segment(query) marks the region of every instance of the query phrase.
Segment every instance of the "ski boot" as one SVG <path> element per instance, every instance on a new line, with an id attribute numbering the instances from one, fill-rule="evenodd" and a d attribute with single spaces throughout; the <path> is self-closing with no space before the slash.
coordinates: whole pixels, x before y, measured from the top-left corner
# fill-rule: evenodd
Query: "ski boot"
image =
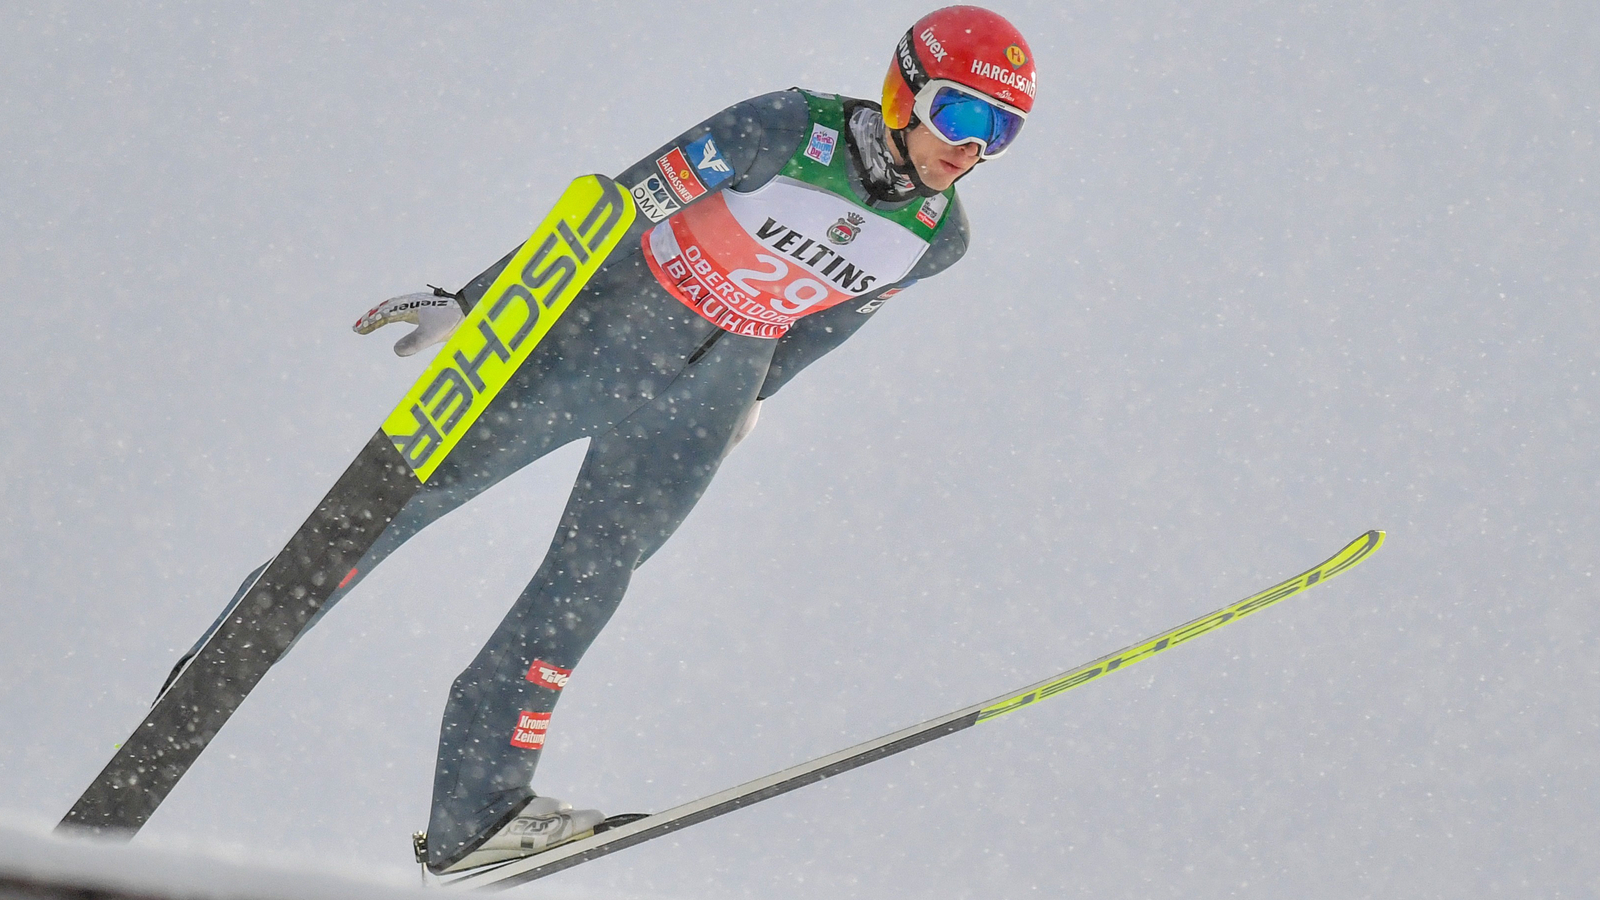
<path id="1" fill-rule="evenodd" d="M 567 842 L 589 836 L 606 818 L 598 810 L 574 810 L 570 804 L 547 797 L 535 797 L 498 831 L 465 857 L 435 874 L 457 874 L 468 870 L 529 856 Z M 418 862 L 426 866 L 427 858 L 426 834 L 419 832 L 413 835 L 413 845 Z"/>

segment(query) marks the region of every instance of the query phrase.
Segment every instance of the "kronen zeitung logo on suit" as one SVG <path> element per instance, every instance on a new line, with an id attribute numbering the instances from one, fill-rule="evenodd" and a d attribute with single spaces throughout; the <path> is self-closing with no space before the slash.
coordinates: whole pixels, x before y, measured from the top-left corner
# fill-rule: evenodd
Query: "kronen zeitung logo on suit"
<path id="1" fill-rule="evenodd" d="M 574 181 L 545 220 L 513 257 L 382 427 L 419 479 L 426 481 L 521 365 L 625 233 L 637 214 L 631 200 L 611 180 L 587 175 Z"/>

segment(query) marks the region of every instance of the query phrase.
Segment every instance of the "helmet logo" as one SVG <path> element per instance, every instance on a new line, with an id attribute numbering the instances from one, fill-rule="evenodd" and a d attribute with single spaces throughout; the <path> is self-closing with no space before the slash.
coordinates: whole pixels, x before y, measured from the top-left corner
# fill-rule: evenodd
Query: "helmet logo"
<path id="1" fill-rule="evenodd" d="M 1034 97 L 1036 88 L 1033 79 L 995 64 L 985 62 L 981 60 L 974 60 L 971 66 L 971 73 L 980 77 L 987 78 L 1007 86 L 1017 88 L 1030 98 Z"/>
<path id="2" fill-rule="evenodd" d="M 1019 67 L 1027 62 L 1027 57 L 1023 50 L 1017 44 L 1013 44 L 1006 48 L 1005 54 L 1007 59 L 1013 67 Z"/>
<path id="3" fill-rule="evenodd" d="M 851 212 L 846 217 L 842 217 L 828 229 L 827 234 L 829 240 L 836 244 L 842 245 L 850 243 L 857 237 L 866 221 L 864 217 L 857 213 Z"/>
<path id="4" fill-rule="evenodd" d="M 943 62 L 948 52 L 934 35 L 933 27 L 930 27 L 920 32 L 919 37 L 927 48 L 933 54 L 937 61 Z"/>
<path id="5" fill-rule="evenodd" d="M 898 44 L 896 50 L 896 57 L 899 65 L 901 78 L 914 91 L 927 81 L 928 74 L 914 50 L 911 30 L 907 31 Z"/>

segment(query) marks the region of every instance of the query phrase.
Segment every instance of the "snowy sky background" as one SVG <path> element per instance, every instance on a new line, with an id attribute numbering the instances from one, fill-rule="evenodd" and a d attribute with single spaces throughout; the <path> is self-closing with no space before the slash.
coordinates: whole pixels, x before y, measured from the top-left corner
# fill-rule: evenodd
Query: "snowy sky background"
<path id="1" fill-rule="evenodd" d="M 1293 575 L 1373 526 L 1390 534 L 1380 555 L 1328 586 L 1079 692 L 523 889 L 532 897 L 1568 897 L 1600 894 L 1600 664 L 1597 660 L 1600 216 L 1600 14 L 1587 2 L 1002 2 L 1040 60 L 1039 106 L 1016 150 L 962 183 L 976 242 L 958 268 L 893 300 L 863 332 L 780 393 L 675 539 L 647 567 L 566 690 L 535 788 L 607 812 L 660 809 L 1046 677 Z M 167 670 L 251 569 L 280 548 L 425 364 L 389 352 L 397 333 L 357 338 L 349 324 L 384 296 L 467 280 L 523 238 L 573 175 L 618 171 L 680 129 L 743 97 L 796 84 L 875 98 L 895 40 L 927 6 L 903 2 L 654 7 L 625 4 L 5 4 L 0 32 L 0 274 L 10 335 L 0 455 L 0 815 L 43 831 L 56 822 L 143 714 Z M 408 834 L 424 824 L 443 694 L 539 562 L 583 451 L 574 445 L 546 459 L 412 541 L 275 668 L 143 831 L 139 843 L 231 848 L 285 864 L 412 882 Z"/>

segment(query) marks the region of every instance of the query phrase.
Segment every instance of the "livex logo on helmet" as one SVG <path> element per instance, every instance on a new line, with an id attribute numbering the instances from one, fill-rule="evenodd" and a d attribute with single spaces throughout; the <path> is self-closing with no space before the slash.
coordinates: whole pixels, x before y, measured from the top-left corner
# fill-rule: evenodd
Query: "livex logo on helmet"
<path id="1" fill-rule="evenodd" d="M 898 43 L 896 49 L 896 56 L 903 79 L 914 89 L 926 82 L 929 76 L 921 61 L 914 51 L 911 34 L 907 32 Z"/>

